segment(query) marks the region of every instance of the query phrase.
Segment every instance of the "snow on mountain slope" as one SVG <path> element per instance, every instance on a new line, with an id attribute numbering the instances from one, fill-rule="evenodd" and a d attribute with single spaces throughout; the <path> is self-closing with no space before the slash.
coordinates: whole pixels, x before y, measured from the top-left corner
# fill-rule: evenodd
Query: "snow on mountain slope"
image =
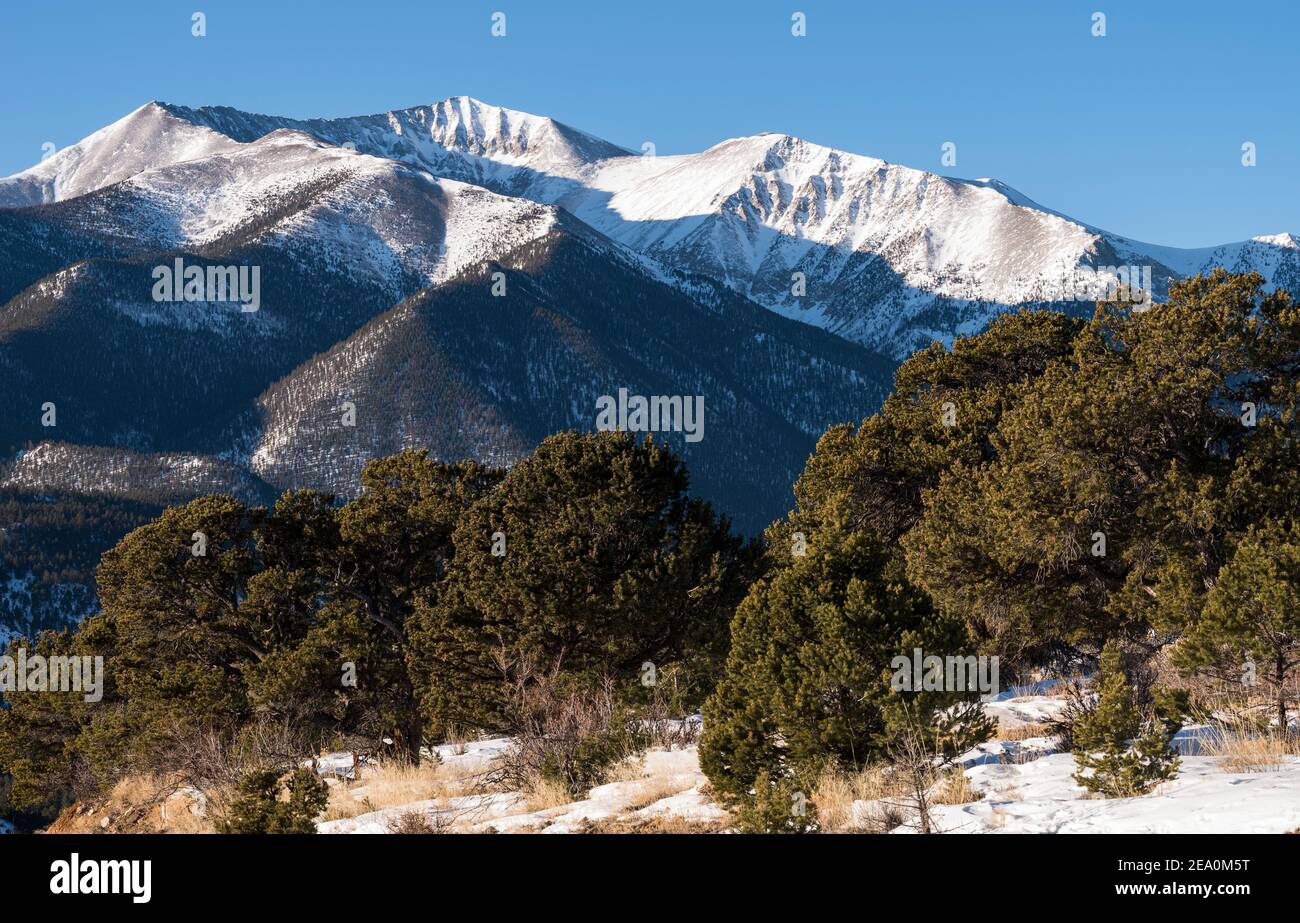
<path id="1" fill-rule="evenodd" d="M 881 401 L 890 363 L 836 337 L 773 315 L 718 284 L 704 279 L 694 294 L 652 276 L 622 250 L 568 217 L 564 227 L 415 295 L 293 371 L 259 396 L 248 465 L 259 477 L 280 488 L 311 485 L 345 497 L 355 492 L 362 466 L 372 457 L 423 446 L 442 459 L 474 458 L 501 465 L 528 454 L 546 435 L 567 429 L 592 430 L 598 398 L 627 387 L 632 393 L 700 395 L 708 408 L 709 438 L 687 444 L 679 433 L 664 433 L 690 467 L 693 488 L 713 499 L 746 529 L 759 530 L 788 506 L 788 487 L 828 422 L 859 420 Z M 502 272 L 510 297 L 492 296 L 492 275 Z M 341 425 L 345 402 L 356 410 L 351 424 Z"/>
<path id="2" fill-rule="evenodd" d="M 939 298 L 1011 305 L 1043 297 L 1045 280 L 1061 280 L 1087 258 L 1095 237 L 1087 229 L 1051 214 L 1015 205 L 1000 191 L 826 148 L 784 135 L 761 135 L 727 141 L 695 156 L 655 158 L 649 165 L 639 158 L 620 158 L 597 166 L 590 189 L 565 195 L 559 203 L 608 235 L 660 259 L 712 275 L 776 311 L 878 346 L 885 345 Z M 803 273 L 807 294 L 795 293 L 795 273 Z"/>
<path id="3" fill-rule="evenodd" d="M 1144 259 L 1157 261 L 1179 275 L 1188 276 L 1220 266 L 1236 272 L 1258 271 L 1273 285 L 1295 292 L 1300 279 L 1300 240 L 1293 233 L 1256 236 L 1245 241 L 1204 248 L 1176 248 L 1134 241 L 1113 235 L 1107 235 L 1120 256 L 1130 260 Z"/>
<path id="4" fill-rule="evenodd" d="M 187 497 L 211 493 L 229 494 L 249 503 L 264 503 L 275 494 L 247 472 L 222 459 L 190 453 L 140 453 L 122 449 L 44 442 L 27 451 L 22 452 L 0 472 L 0 488 L 43 494 L 75 493 L 129 496 L 144 490 L 155 496 L 164 495 Z"/>
<path id="5" fill-rule="evenodd" d="M 561 206 L 604 234 L 666 265 L 709 275 L 775 311 L 902 357 L 930 341 L 980 330 L 994 314 L 1019 304 L 1057 303 L 1081 308 L 1109 292 L 1113 278 L 1084 270 L 1121 265 L 1148 267 L 1155 297 L 1163 297 L 1171 279 L 1220 265 L 1260 271 L 1270 285 L 1300 288 L 1300 252 L 1289 234 L 1191 251 L 1145 244 L 1081 223 L 1037 203 L 996 179 L 956 180 L 772 133 L 733 139 L 696 154 L 643 157 L 546 118 L 496 107 L 465 97 L 454 97 L 432 105 L 355 118 L 294 120 L 217 108 L 164 107 L 170 114 L 245 142 L 285 127 L 509 195 Z M 800 272 L 807 291 L 796 292 Z"/>
<path id="6" fill-rule="evenodd" d="M 903 357 L 932 339 L 979 331 L 998 312 L 1015 305 L 1045 303 L 1084 304 L 1109 295 L 1115 276 L 1094 270 L 1113 266 L 1145 267 L 1155 297 L 1164 297 L 1170 280 L 1223 265 L 1237 271 L 1259 270 L 1269 284 L 1300 291 L 1300 250 L 1290 234 L 1210 248 L 1183 250 L 1140 243 L 1088 226 L 1045 208 L 1000 181 L 952 179 L 816 145 L 787 135 L 766 134 L 724 142 L 700 154 L 656 158 L 620 157 L 594 164 L 583 187 L 565 190 L 556 201 L 605 234 L 662 261 L 711 275 L 773 310 Z M 800 272 L 807 291 L 795 293 Z"/>
<path id="7" fill-rule="evenodd" d="M 228 107 L 202 107 L 195 109 L 162 103 L 157 104 L 173 117 L 219 132 L 241 142 L 251 142 L 274 131 L 286 129 L 307 133 L 334 145 L 348 147 L 367 154 L 408 163 L 443 177 L 486 186 L 502 193 L 549 203 L 571 188 L 581 185 L 592 165 L 611 158 L 631 156 L 627 150 L 549 118 L 494 106 L 460 95 L 432 104 L 361 117 L 304 120 L 242 112 Z"/>
<path id="8" fill-rule="evenodd" d="M 21 207 L 64 200 L 88 193 L 128 178 L 144 170 L 234 149 L 237 145 L 230 137 L 199 124 L 175 116 L 156 103 L 151 102 L 73 145 L 58 151 L 36 166 L 0 180 L 0 207 Z"/>
<path id="9" fill-rule="evenodd" d="M 644 157 L 548 118 L 496 107 L 461 95 L 429 105 L 352 118 L 299 120 L 217 107 L 190 108 L 153 103 L 69 150 L 60 166 L 42 165 L 0 183 L 0 206 L 34 200 L 63 199 L 136 171 L 227 151 L 213 134 L 247 145 L 286 130 L 512 196 L 563 207 L 605 235 L 671 267 L 709 275 L 777 312 L 902 357 L 932 340 L 978 331 L 997 313 L 1018 305 L 1053 303 L 1082 310 L 1109 291 L 1114 279 L 1088 270 L 1130 265 L 1148 270 L 1154 296 L 1163 297 L 1171 280 L 1219 265 L 1262 272 L 1268 285 L 1300 289 L 1300 246 L 1287 233 L 1209 248 L 1177 249 L 1130 240 L 1051 211 L 996 179 L 951 179 L 774 133 L 731 139 L 697 154 Z M 109 150 L 128 149 L 133 155 L 108 171 Z M 73 176 L 54 184 L 50 171 Z"/>
<path id="10" fill-rule="evenodd" d="M 106 189 L 52 206 L 54 214 L 67 213 L 81 230 L 134 246 L 135 251 L 218 249 L 236 238 L 322 262 L 345 274 L 377 282 L 392 290 L 393 299 L 452 275 L 465 266 L 545 233 L 555 223 L 556 209 L 451 180 L 442 180 L 405 164 L 330 145 L 310 135 L 279 128 L 251 143 L 233 143 L 197 158 L 148 168 Z"/>

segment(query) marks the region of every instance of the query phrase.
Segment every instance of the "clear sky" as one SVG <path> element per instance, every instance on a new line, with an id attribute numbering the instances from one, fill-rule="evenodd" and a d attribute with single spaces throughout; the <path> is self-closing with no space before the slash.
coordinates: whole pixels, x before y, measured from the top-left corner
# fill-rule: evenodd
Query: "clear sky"
<path id="1" fill-rule="evenodd" d="M 651 140 L 660 154 L 699 150 L 727 138 L 770 130 L 952 176 L 1000 178 L 1042 204 L 1100 227 L 1151 242 L 1196 247 L 1282 231 L 1300 232 L 1300 1 L 1206 2 L 1199 0 L 1092 0 L 825 2 L 818 0 L 662 0 L 437 2 L 433 0 L 85 0 L 0 1 L 0 176 L 37 163 L 44 142 L 65 147 L 153 98 L 189 105 L 219 104 L 298 117 L 357 115 L 420 104 L 459 94 L 557 119 L 634 149 Z M 191 13 L 207 14 L 207 36 L 191 35 Z M 807 36 L 791 36 L 793 12 L 806 13 Z M 1242 144 L 1256 144 L 1257 166 L 1242 166 Z M 493 12 L 505 13 L 506 36 L 491 36 Z M 956 166 L 940 163 L 945 141 L 956 143 Z M 1092 36 L 1096 11 L 1106 14 L 1106 36 Z"/>

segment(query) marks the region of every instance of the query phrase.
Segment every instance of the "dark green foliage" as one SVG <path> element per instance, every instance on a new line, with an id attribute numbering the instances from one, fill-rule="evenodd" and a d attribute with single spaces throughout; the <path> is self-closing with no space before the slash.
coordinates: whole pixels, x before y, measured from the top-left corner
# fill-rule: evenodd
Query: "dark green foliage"
<path id="1" fill-rule="evenodd" d="M 790 777 L 773 778 L 765 769 L 754 780 L 752 791 L 731 798 L 737 828 L 741 833 L 758 834 L 799 834 L 814 833 L 819 830 L 816 807 L 796 780 Z"/>
<path id="2" fill-rule="evenodd" d="M 61 792 L 32 807 L 20 808 L 15 806 L 10 797 L 12 780 L 9 776 L 0 774 L 0 818 L 13 824 L 14 830 L 19 833 L 29 833 L 49 825 L 71 801 L 69 793 Z"/>
<path id="3" fill-rule="evenodd" d="M 912 582 L 929 593 L 940 610 L 962 616 L 984 651 L 1001 654 L 1007 675 L 1096 651 L 1111 636 L 1154 649 L 1194 619 L 1236 539 L 1253 522 L 1294 517 L 1300 495 L 1300 382 L 1300 309 L 1286 292 L 1264 293 L 1260 276 L 1217 272 L 1171 285 L 1168 301 L 1141 311 L 1122 301 L 1101 303 L 1088 324 L 1044 312 L 1003 316 L 983 333 L 916 354 L 897 371 L 894 394 L 857 432 L 837 427 L 824 436 L 795 488 L 799 506 L 789 519 L 768 531 L 776 564 L 788 562 L 796 533 L 812 534 L 821 524 L 837 520 L 902 545 Z"/>
<path id="4" fill-rule="evenodd" d="M 239 783 L 237 795 L 230 807 L 230 817 L 223 823 L 222 832 L 229 834 L 312 834 L 316 832 L 314 820 L 324 809 L 328 801 L 328 786 L 313 772 L 306 769 L 295 770 L 282 785 L 280 771 L 272 770 L 251 770 Z M 281 798 L 282 788 L 287 794 L 287 798 Z"/>
<path id="5" fill-rule="evenodd" d="M 73 635 L 50 635 L 41 643 L 62 645 L 105 658 L 105 699 L 91 707 L 64 696 L 22 696 L 0 720 L 0 763 L 14 775 L 14 801 L 30 805 L 71 784 L 92 788 L 132 771 L 193 771 L 197 742 L 212 735 L 233 742 L 249 722 L 288 721 L 303 748 L 313 749 L 344 736 L 363 748 L 376 746 L 387 736 L 411 753 L 420 745 L 419 713 L 406 667 L 405 621 L 412 595 L 440 575 L 450 548 L 448 538 L 465 490 L 488 489 L 493 479 L 478 466 L 440 466 L 418 452 L 376 462 L 361 499 L 337 509 L 330 498 L 308 492 L 288 493 L 270 510 L 248 507 L 230 497 L 208 497 L 166 510 L 157 520 L 134 530 L 102 557 L 98 575 L 103 613 L 85 620 Z"/>
<path id="6" fill-rule="evenodd" d="M 413 685 L 421 680 L 407 667 L 409 627 L 416 600 L 422 593 L 433 592 L 445 576 L 455 550 L 451 536 L 474 503 L 494 492 L 503 474 L 470 461 L 452 465 L 433 462 L 425 451 L 406 452 L 369 463 L 362 475 L 363 493 L 338 511 L 336 518 L 340 539 L 338 560 L 327 576 L 336 595 L 354 602 L 374 626 L 382 629 L 382 636 L 372 640 L 379 645 L 375 681 L 396 694 L 404 713 L 392 730 L 397 745 L 414 756 L 425 735 Z"/>
<path id="7" fill-rule="evenodd" d="M 10 777 L 6 784 L 8 802 L 13 809 L 36 811 L 62 800 L 74 790 L 79 761 L 73 743 L 82 722 L 93 707 L 80 696 L 12 693 L 0 711 L 0 770 Z M 82 638 L 75 638 L 65 633 L 44 632 L 32 642 L 21 637 L 12 639 L 5 653 L 16 658 L 19 648 L 25 648 L 30 656 L 78 655 L 88 653 L 89 647 Z"/>
<path id="8" fill-rule="evenodd" d="M 950 350 L 938 343 L 911 356 L 894 374 L 894 388 L 878 414 L 866 420 L 857 432 L 847 425 L 832 427 L 821 439 L 795 486 L 797 508 L 788 521 L 773 528 L 782 537 L 795 530 L 811 531 L 840 519 L 850 529 L 868 529 L 887 541 L 895 541 L 910 530 L 923 515 L 923 491 L 935 487 L 942 473 L 958 465 L 977 466 L 996 454 L 990 436 L 1012 401 L 1010 389 L 1041 374 L 1048 364 L 1067 354 L 1081 323 L 1064 315 L 1043 311 L 1000 315 L 980 335 L 958 339 Z M 789 542 L 772 541 L 776 554 L 788 559 Z M 945 404 L 951 403 L 955 426 L 944 426 Z"/>
<path id="9" fill-rule="evenodd" d="M 683 660 L 720 663 L 728 618 L 749 577 L 748 557 L 740 541 L 704 502 L 688 496 L 686 471 L 673 452 L 649 440 L 639 444 L 624 433 L 562 434 L 546 439 L 534 455 L 513 467 L 497 489 L 467 510 L 454 532 L 455 555 L 444 583 L 421 599 L 413 631 L 415 668 L 429 716 L 447 729 L 508 730 L 514 725 L 507 706 L 516 689 L 563 676 L 588 689 L 607 678 L 624 683 L 638 677 L 645 662 L 661 667 Z"/>
<path id="10" fill-rule="evenodd" d="M 1177 648 L 1178 662 L 1187 669 L 1208 668 L 1221 678 L 1241 684 L 1247 691 L 1259 684 L 1270 689 L 1275 706 L 1275 727 L 1280 734 L 1288 733 L 1288 691 L 1300 670 L 1300 525 L 1266 522 L 1248 529 L 1205 599 L 1205 604 Z"/>
<path id="11" fill-rule="evenodd" d="M 259 727 L 288 728 L 290 748 L 305 755 L 325 746 L 397 750 L 413 757 L 429 736 L 487 728 L 525 729 L 520 696 L 544 679 L 582 696 L 608 681 L 618 688 L 618 710 L 651 695 L 635 684 L 648 660 L 675 680 L 672 702 L 690 708 L 710 689 L 724 650 L 727 618 L 747 583 L 753 556 L 704 503 L 687 496 L 685 468 L 671 450 L 616 434 L 577 436 L 555 436 L 508 475 L 473 463 L 439 464 L 421 450 L 381 459 L 366 467 L 360 496 L 341 506 L 315 492 L 289 492 L 269 510 L 217 495 L 170 508 L 105 552 L 97 574 L 103 610 L 69 633 L 41 635 L 39 648 L 103 656 L 106 682 L 103 701 L 90 705 L 73 696 L 21 696 L 0 714 L 0 768 L 13 776 L 12 803 L 35 806 L 63 791 L 90 793 L 131 772 L 183 772 L 197 785 L 218 769 L 204 763 L 212 741 L 234 748 L 261 747 Z M 570 733 L 571 748 L 532 768 L 576 791 L 596 783 L 611 763 L 645 745 L 621 718 Z M 509 534 L 506 556 L 491 556 L 492 532 Z"/>
<path id="12" fill-rule="evenodd" d="M 1098 697 L 1095 709 L 1076 723 L 1073 729 L 1073 750 L 1079 770 L 1074 776 L 1076 781 L 1091 791 L 1110 797 L 1126 797 L 1145 794 L 1161 782 L 1175 778 L 1180 760 L 1170 744 L 1180 727 L 1179 715 L 1165 702 L 1158 703 L 1146 718 L 1138 707 L 1132 687 L 1122 665 L 1122 651 L 1113 640 L 1107 644 L 1102 654 L 1098 679 Z"/>
<path id="13" fill-rule="evenodd" d="M 732 627 L 732 645 L 723 679 L 704 708 L 704 729 L 700 747 L 702 768 L 718 791 L 744 798 L 762 772 L 777 780 L 796 774 L 812 774 L 831 761 L 855 769 L 888 755 L 893 733 L 890 714 L 904 705 L 927 718 L 927 730 L 941 749 L 960 750 L 986 739 L 991 728 L 974 710 L 957 709 L 960 720 L 942 727 L 932 716 L 939 709 L 973 701 L 975 692 L 891 691 L 891 661 L 918 648 L 938 656 L 966 654 L 967 637 L 960 622 L 934 612 L 925 596 L 907 584 L 897 559 L 874 535 L 831 527 L 814 536 L 806 554 L 755 586 L 737 611 Z"/>
<path id="14" fill-rule="evenodd" d="M 1228 538 L 1258 516 L 1280 514 L 1296 504 L 1294 417 L 1277 411 L 1293 405 L 1300 313 L 1285 292 L 1262 295 L 1260 277 L 1217 274 L 1172 285 L 1168 302 L 1140 312 L 1121 304 L 1101 304 L 1092 322 L 1079 333 L 1070 352 L 1010 394 L 1015 407 L 1004 415 L 993 437 L 996 455 L 982 465 L 953 468 L 926 499 L 927 516 L 904 540 L 911 574 L 946 610 L 967 613 L 973 627 L 1009 653 L 1055 644 L 1094 652 L 1111 636 L 1146 645 L 1151 627 L 1173 632 L 1188 618 L 1223 563 Z M 1245 426 L 1241 417 L 1246 403 L 1259 409 L 1258 424 Z M 1259 463 L 1261 453 L 1282 466 L 1270 472 Z"/>

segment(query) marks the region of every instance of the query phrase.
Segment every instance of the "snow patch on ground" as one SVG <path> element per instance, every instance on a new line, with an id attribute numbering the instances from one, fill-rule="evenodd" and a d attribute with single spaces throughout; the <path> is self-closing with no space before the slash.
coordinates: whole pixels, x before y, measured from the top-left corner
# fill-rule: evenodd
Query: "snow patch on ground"
<path id="1" fill-rule="evenodd" d="M 1071 753 L 1055 753 L 1027 762 L 988 762 L 965 770 L 974 788 L 984 795 L 980 801 L 962 805 L 945 805 L 934 808 L 934 819 L 939 831 L 954 833 L 1286 833 L 1300 828 L 1300 758 L 1292 757 L 1275 772 L 1226 773 L 1214 757 L 1184 756 L 1176 779 L 1159 786 L 1154 792 L 1139 797 L 1112 799 L 1094 798 L 1072 779 L 1077 766 Z"/>
<path id="2" fill-rule="evenodd" d="M 594 787 L 585 799 L 552 808 L 529 810 L 522 792 L 496 792 L 414 802 L 368 813 L 355 817 L 318 823 L 320 834 L 387 833 L 404 814 L 423 814 L 431 824 L 458 832 L 526 832 L 569 833 L 581 830 L 587 824 L 608 821 L 644 822 L 670 819 L 691 824 L 716 824 L 726 820 L 727 814 L 701 791 L 707 781 L 700 769 L 697 749 L 694 745 L 676 750 L 651 749 L 644 755 L 640 777 Z M 488 769 L 493 759 L 509 747 L 509 739 L 498 738 L 458 745 L 444 745 L 430 749 L 445 765 L 468 775 Z M 353 791 L 359 797 L 364 797 L 364 785 Z"/>
<path id="3" fill-rule="evenodd" d="M 1300 757 L 1287 757 L 1270 772 L 1226 772 L 1218 759 L 1203 754 L 1202 743 L 1214 730 L 1206 725 L 1185 727 L 1174 740 L 1182 758 L 1178 777 L 1144 796 L 1114 799 L 1097 798 L 1075 783 L 1076 760 L 1048 736 L 989 741 L 965 753 L 957 761 L 980 799 L 966 804 L 933 807 L 934 826 L 943 833 L 1283 833 L 1300 829 Z M 667 821 L 713 830 L 725 828 L 729 815 L 705 793 L 706 779 L 700 771 L 697 746 L 671 750 L 655 749 L 645 753 L 641 776 L 597 786 L 581 801 L 530 811 L 523 792 L 500 792 L 418 802 L 317 825 L 321 833 L 386 833 L 401 815 L 416 812 L 456 832 L 578 833 L 592 824 Z M 1006 727 L 1040 724 L 1057 715 L 1066 702 L 1052 681 L 1004 691 L 983 704 Z M 484 771 L 510 744 L 506 737 L 434 748 L 426 753 L 467 774 Z M 856 801 L 852 813 L 865 823 L 885 815 L 880 802 Z M 905 822 L 894 833 L 916 832 L 914 823 Z"/>

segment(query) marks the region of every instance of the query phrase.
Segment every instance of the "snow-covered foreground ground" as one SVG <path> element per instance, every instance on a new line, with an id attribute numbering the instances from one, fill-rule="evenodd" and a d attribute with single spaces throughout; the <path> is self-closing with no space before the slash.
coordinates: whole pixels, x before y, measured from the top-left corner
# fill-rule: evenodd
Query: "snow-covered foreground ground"
<path id="1" fill-rule="evenodd" d="M 434 825 L 445 825 L 456 832 L 523 832 L 574 833 L 594 823 L 616 821 L 635 825 L 656 820 L 673 821 L 683 825 L 715 825 L 726 820 L 726 813 L 700 792 L 707 781 L 700 770 L 696 746 L 670 751 L 657 749 L 646 752 L 639 777 L 594 787 L 586 799 L 559 806 L 530 811 L 524 793 L 472 794 L 415 802 L 317 825 L 320 833 L 388 833 L 391 825 L 405 814 L 423 814 Z M 443 766 L 455 773 L 471 774 L 488 768 L 493 757 L 509 744 L 505 738 L 470 743 L 463 754 L 448 745 L 436 749 Z M 364 785 L 355 792 L 364 798 Z"/>
<path id="2" fill-rule="evenodd" d="M 984 797 L 969 804 L 935 806 L 933 814 L 938 831 L 950 833 L 1286 833 L 1300 829 L 1300 758 L 1294 756 L 1274 771 L 1242 773 L 1224 771 L 1215 757 L 1184 755 L 1177 778 L 1142 797 L 1115 799 L 1093 798 L 1072 779 L 1076 766 L 1071 753 L 1052 753 L 1027 762 L 983 763 L 965 769 L 974 789 Z M 1045 742 L 1041 739 L 1020 742 L 1026 744 Z"/>
<path id="3" fill-rule="evenodd" d="M 1200 742 L 1209 729 L 1194 725 L 1183 730 L 1175 741 L 1183 757 L 1178 777 L 1145 796 L 1116 799 L 1096 798 L 1074 782 L 1075 762 L 1071 754 L 1058 752 L 1053 737 L 990 741 L 964 755 L 959 762 L 979 800 L 963 804 L 933 806 L 932 817 L 938 833 L 1286 833 L 1300 829 L 1300 757 L 1286 757 L 1266 772 L 1227 772 L 1217 758 L 1200 754 Z M 728 816 L 707 794 L 707 781 L 700 771 L 696 746 L 669 751 L 652 749 L 645 756 L 639 777 L 595 787 L 584 800 L 531 811 L 523 793 L 474 794 L 414 802 L 317 825 L 320 833 L 386 833 L 403 814 L 420 813 L 435 824 L 457 832 L 522 832 L 571 833 L 610 823 L 634 827 L 650 821 L 670 822 L 675 830 L 715 831 L 727 828 Z M 1054 716 L 1066 702 L 1045 687 L 1006 692 L 984 705 L 1006 731 L 1037 724 Z M 437 755 L 448 772 L 467 777 L 484 770 L 508 744 L 506 738 L 474 742 L 461 748 L 437 747 Z M 859 801 L 853 804 L 854 817 L 879 817 L 878 803 Z M 916 825 L 905 822 L 892 832 L 913 833 Z M 365 797 L 364 779 L 353 792 L 358 799 Z"/>

